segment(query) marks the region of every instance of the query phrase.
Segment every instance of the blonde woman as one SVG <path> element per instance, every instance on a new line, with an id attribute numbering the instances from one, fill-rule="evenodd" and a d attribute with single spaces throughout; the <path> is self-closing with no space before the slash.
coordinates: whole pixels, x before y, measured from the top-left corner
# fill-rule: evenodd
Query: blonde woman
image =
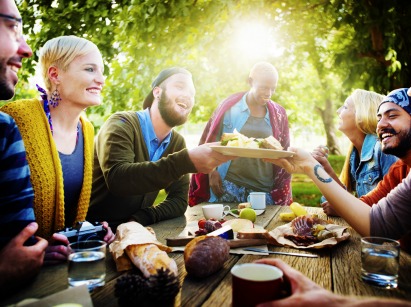
<path id="1" fill-rule="evenodd" d="M 343 168 L 339 178 L 332 168 L 328 160 L 328 154 L 324 147 L 320 146 L 315 149 L 312 154 L 315 159 L 321 164 L 329 175 L 338 183 L 352 193 L 355 193 L 357 197 L 361 197 L 375 188 L 378 183 L 388 171 L 392 164 L 398 159 L 395 156 L 384 154 L 381 149 L 381 145 L 376 134 L 377 120 L 376 116 L 378 107 L 383 100 L 384 96 L 371 91 L 356 89 L 345 101 L 342 107 L 336 111 L 340 119 L 338 129 L 346 135 L 351 142 Z M 322 197 L 322 206 L 326 214 L 335 216 L 337 215 L 329 203 Z"/>
<path id="2" fill-rule="evenodd" d="M 40 51 L 39 56 L 39 63 L 42 73 L 45 89 L 38 86 L 41 98 L 22 100 L 9 103 L 2 107 L 2 111 L 14 117 L 26 146 L 27 156 L 31 172 L 31 180 L 34 191 L 34 207 L 36 220 L 39 225 L 38 235 L 49 239 L 50 244 L 45 256 L 45 261 L 49 263 L 66 260 L 68 239 L 64 236 L 55 232 L 66 227 L 71 227 L 77 222 L 84 221 L 89 207 L 92 179 L 92 168 L 94 129 L 92 125 L 85 117 L 83 113 L 84 109 L 101 104 L 101 93 L 105 80 L 103 74 L 104 66 L 101 54 L 96 45 L 86 39 L 73 36 L 61 36 L 48 41 Z M 107 223 L 103 223 L 108 232 L 103 240 L 110 242 L 115 238 Z"/>

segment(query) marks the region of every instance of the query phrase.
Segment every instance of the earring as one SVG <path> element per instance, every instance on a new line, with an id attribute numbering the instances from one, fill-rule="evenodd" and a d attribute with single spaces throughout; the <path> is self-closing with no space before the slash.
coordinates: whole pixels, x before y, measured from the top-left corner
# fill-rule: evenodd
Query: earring
<path id="1" fill-rule="evenodd" d="M 49 100 L 49 105 L 53 106 L 53 108 L 57 107 L 59 104 L 59 103 L 61 100 L 60 94 L 57 88 L 56 86 L 56 88 L 51 94 L 51 96 Z"/>

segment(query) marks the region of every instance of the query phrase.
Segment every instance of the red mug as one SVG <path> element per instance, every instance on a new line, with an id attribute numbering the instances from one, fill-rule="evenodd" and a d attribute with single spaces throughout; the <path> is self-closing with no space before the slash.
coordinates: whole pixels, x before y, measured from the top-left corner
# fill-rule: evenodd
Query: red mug
<path id="1" fill-rule="evenodd" d="M 282 298 L 284 294 L 283 272 L 277 267 L 265 264 L 255 263 L 236 264 L 231 270 L 232 278 L 232 307 L 250 307 L 262 303 Z"/>

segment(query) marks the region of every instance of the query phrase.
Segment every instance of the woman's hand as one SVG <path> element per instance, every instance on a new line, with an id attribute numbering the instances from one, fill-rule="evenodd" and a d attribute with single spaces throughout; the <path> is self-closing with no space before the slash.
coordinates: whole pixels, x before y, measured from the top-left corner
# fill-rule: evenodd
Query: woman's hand
<path id="1" fill-rule="evenodd" d="M 104 229 L 108 230 L 107 231 L 106 235 L 105 235 L 103 240 L 108 244 L 112 243 L 115 239 L 115 234 L 114 234 L 106 221 L 103 221 L 102 224 Z"/>
<path id="2" fill-rule="evenodd" d="M 333 208 L 329 203 L 330 202 L 326 201 L 322 203 L 321 204 L 321 205 L 325 214 L 329 216 L 336 216 L 338 217 L 339 215 Z"/>
<path id="3" fill-rule="evenodd" d="M 328 172 L 328 169 L 332 168 L 328 160 L 329 150 L 327 146 L 321 145 L 320 145 L 311 152 L 312 156 L 322 165 L 327 172 Z"/>
<path id="4" fill-rule="evenodd" d="M 69 241 L 67 237 L 63 235 L 58 233 L 54 233 L 49 241 L 49 244 L 46 250 L 44 258 L 44 264 L 47 265 L 57 264 L 62 262 L 67 261 L 68 256 L 69 254 L 68 247 Z"/>

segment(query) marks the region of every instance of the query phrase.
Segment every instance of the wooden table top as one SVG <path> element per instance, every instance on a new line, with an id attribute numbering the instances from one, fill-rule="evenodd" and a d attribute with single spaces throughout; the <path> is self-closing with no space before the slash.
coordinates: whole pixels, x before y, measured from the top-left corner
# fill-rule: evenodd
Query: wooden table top
<path id="1" fill-rule="evenodd" d="M 175 306 L 231 306 L 231 277 L 230 270 L 237 263 L 248 263 L 260 258 L 271 257 L 279 258 L 300 271 L 323 287 L 336 293 L 346 295 L 399 298 L 411 301 L 411 256 L 401 250 L 400 262 L 399 285 L 397 289 L 388 290 L 375 288 L 363 282 L 360 277 L 361 267 L 360 236 L 350 228 L 351 237 L 348 241 L 342 242 L 329 249 L 309 251 L 318 254 L 320 258 L 310 258 L 279 255 L 231 255 L 221 270 L 205 279 L 197 280 L 187 276 L 184 265 L 183 252 L 174 252 L 169 254 L 176 262 L 178 267 L 181 289 L 175 301 Z M 44 267 L 32 283 L 10 296 L 3 294 L 0 300 L 0 306 L 16 303 L 27 298 L 41 298 L 68 288 L 67 277 L 67 264 Z M 150 226 L 155 230 L 158 240 L 165 244 L 167 238 L 176 236 L 182 232 L 188 222 L 202 218 L 201 204 L 187 210 L 185 216 L 161 222 Z M 108 254 L 106 261 L 107 266 L 106 285 L 91 293 L 91 297 L 95 306 L 117 306 L 117 299 L 114 295 L 114 288 L 117 278 L 123 274 L 117 272 L 112 257 Z M 277 216 L 282 212 L 289 212 L 289 207 L 268 206 L 264 214 L 257 217 L 256 223 L 270 230 L 285 223 Z M 269 246 L 269 250 L 278 251 L 296 251 L 295 249 L 283 247 Z M 306 208 L 312 213 L 316 213 L 325 218 L 321 208 Z M 329 218 L 334 224 L 347 225 L 342 218 Z M 229 204 L 233 209 L 237 204 Z"/>

